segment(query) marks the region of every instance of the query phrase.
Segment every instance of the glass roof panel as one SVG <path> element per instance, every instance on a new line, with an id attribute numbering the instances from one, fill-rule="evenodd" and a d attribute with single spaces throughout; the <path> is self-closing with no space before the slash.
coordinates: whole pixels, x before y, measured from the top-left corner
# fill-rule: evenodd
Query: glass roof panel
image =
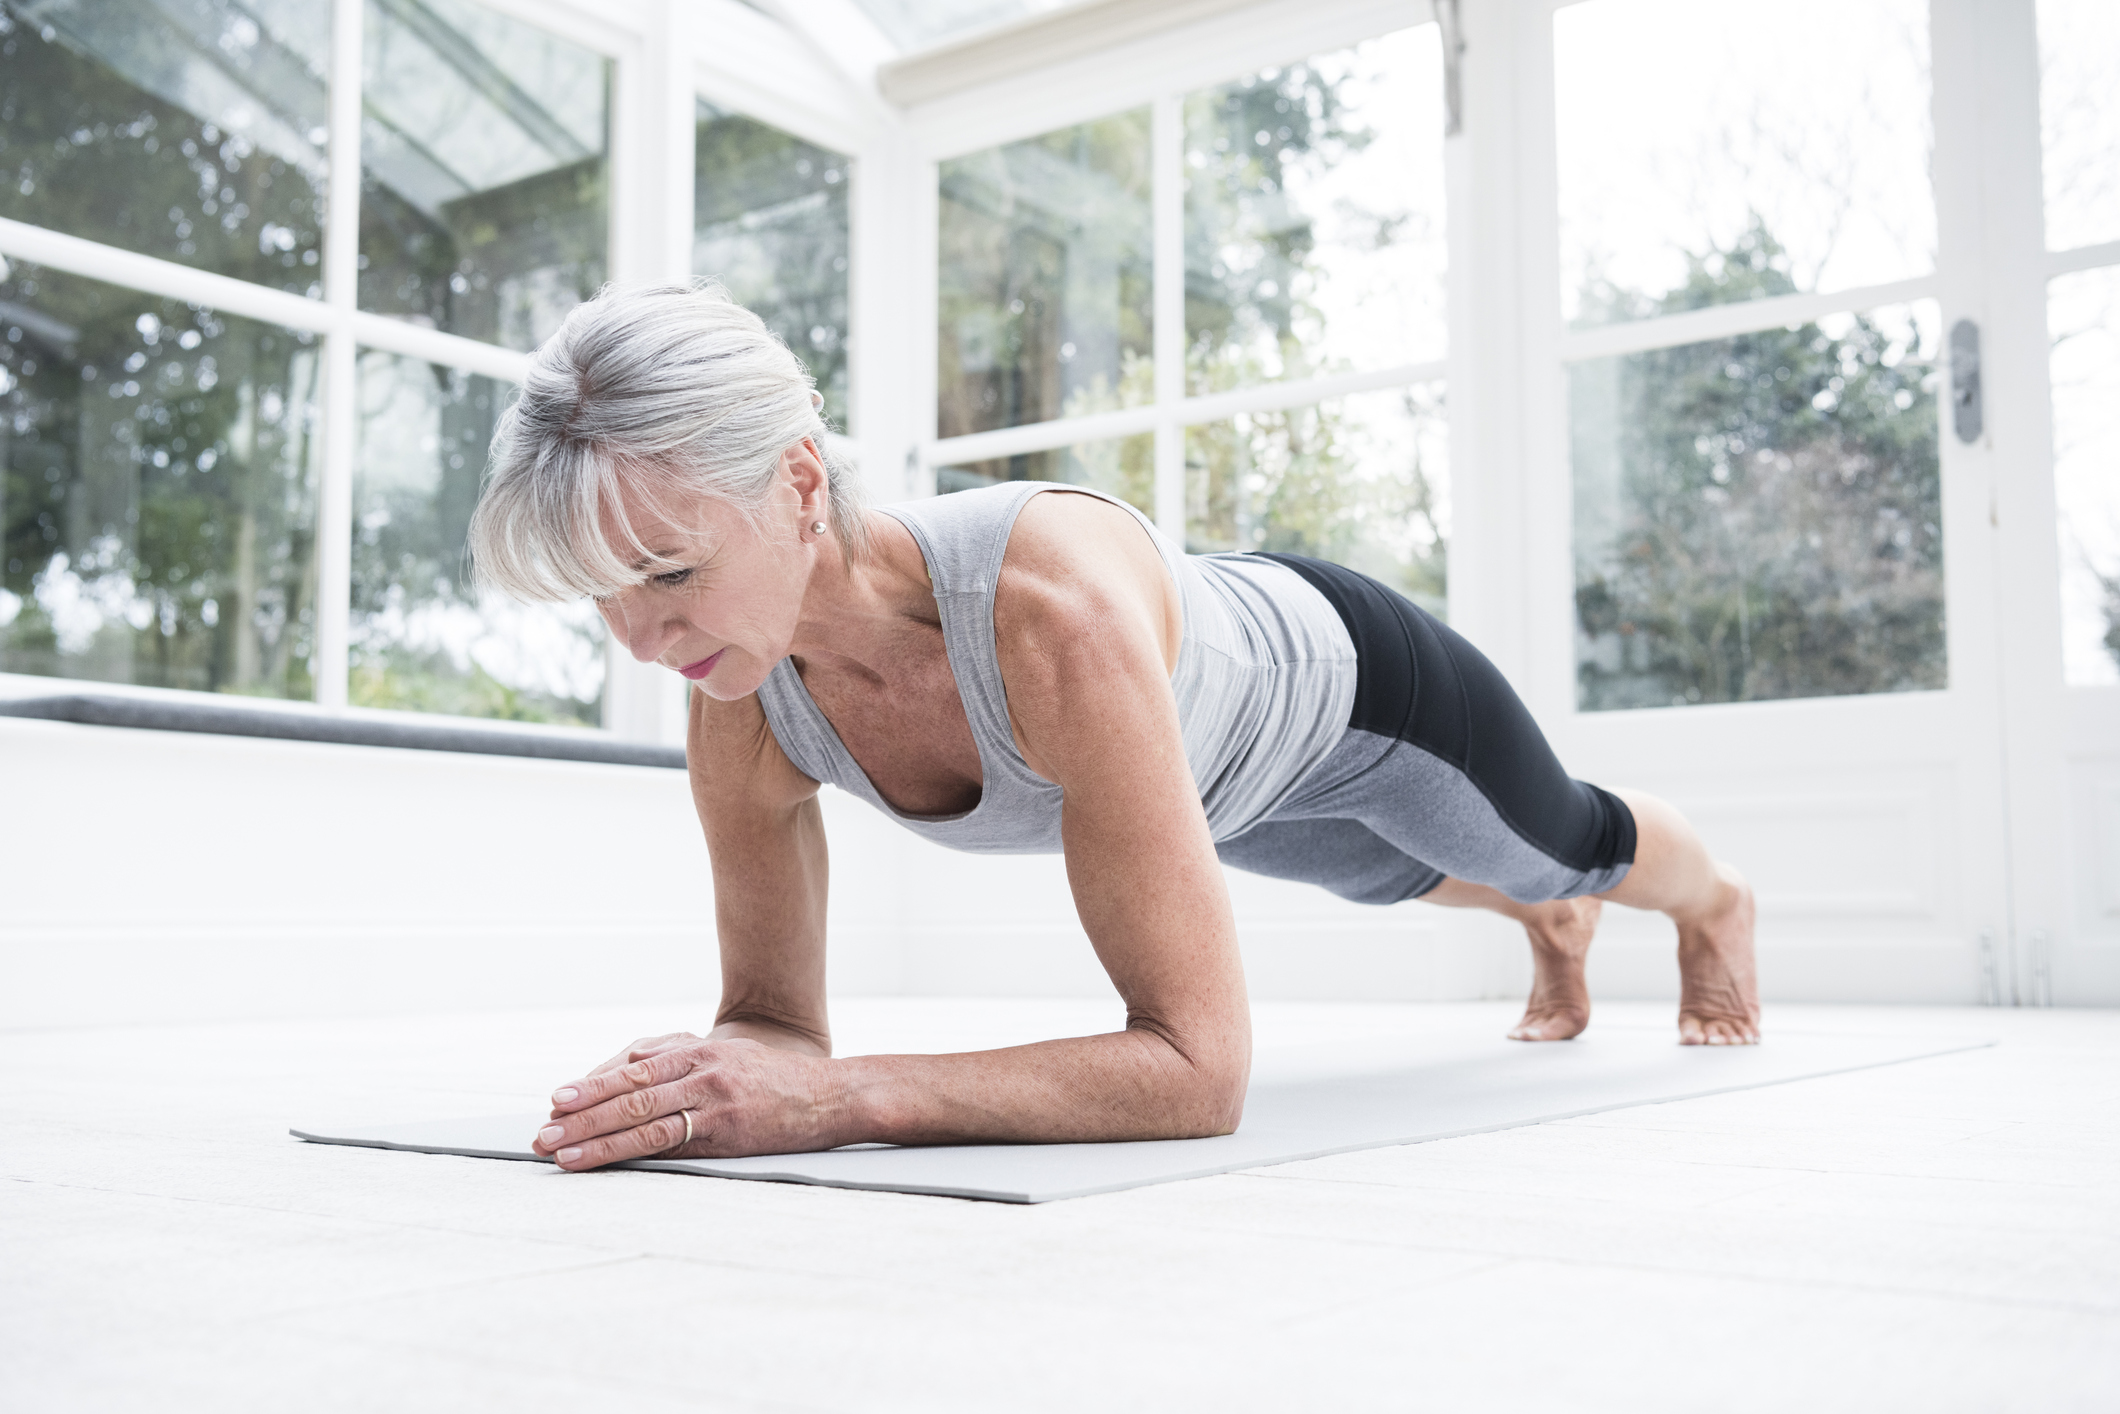
<path id="1" fill-rule="evenodd" d="M 929 48 L 977 31 L 1050 10 L 1063 8 L 1080 0 L 854 0 L 859 7 L 903 54 Z"/>

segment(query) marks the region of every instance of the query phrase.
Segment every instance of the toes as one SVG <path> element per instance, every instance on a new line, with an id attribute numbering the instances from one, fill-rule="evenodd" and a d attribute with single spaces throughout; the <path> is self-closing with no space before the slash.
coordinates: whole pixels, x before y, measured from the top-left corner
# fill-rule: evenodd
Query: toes
<path id="1" fill-rule="evenodd" d="M 1701 1017 L 1688 1013 L 1681 1013 L 1679 1024 L 1681 1045 L 1756 1045 L 1760 1039 L 1757 1027 L 1751 1022 L 1728 1017 Z"/>

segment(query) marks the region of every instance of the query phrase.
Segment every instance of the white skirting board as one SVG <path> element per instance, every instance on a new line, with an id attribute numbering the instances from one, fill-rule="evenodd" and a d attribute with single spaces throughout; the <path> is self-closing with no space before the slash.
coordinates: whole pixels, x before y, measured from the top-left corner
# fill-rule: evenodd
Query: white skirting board
<path id="1" fill-rule="evenodd" d="M 1596 1028 L 1573 1042 L 1531 1044 L 1459 1034 L 1436 1034 L 1280 1053 L 1255 1071 L 1242 1124 L 1234 1135 L 1200 1139 L 1088 1144 L 914 1147 L 862 1146 L 803 1154 L 703 1160 L 640 1160 L 622 1167 L 662 1172 L 1027 1203 L 1083 1196 L 1368 1148 L 1409 1144 L 1723 1092 L 1791 1082 L 1985 1047 L 1987 1040 L 1773 1032 L 1757 1047 L 1681 1047 L 1668 1029 Z M 342 1125 L 291 1129 L 302 1140 L 420 1153 L 547 1162 L 528 1148 L 542 1115 L 515 1114 L 413 1123 Z"/>

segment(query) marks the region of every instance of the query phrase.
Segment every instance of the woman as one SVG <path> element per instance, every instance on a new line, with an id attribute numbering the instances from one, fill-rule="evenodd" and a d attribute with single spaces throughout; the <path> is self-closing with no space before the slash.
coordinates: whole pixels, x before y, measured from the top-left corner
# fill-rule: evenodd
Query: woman
<path id="1" fill-rule="evenodd" d="M 472 536 L 487 580 L 528 600 L 594 595 L 610 628 L 638 659 L 668 665 L 694 683 L 687 761 L 712 864 L 725 996 L 711 1033 L 643 1039 L 588 1077 L 561 1087 L 535 1147 L 572 1170 L 648 1155 L 697 1157 L 814 1150 L 848 1143 L 1049 1142 L 1191 1137 L 1230 1133 L 1240 1119 L 1250 1060 L 1248 1002 L 1221 864 L 1315 883 L 1361 902 L 1425 901 L 1498 910 L 1527 925 L 1539 975 L 1519 1039 L 1565 1039 L 1588 1022 L 1582 967 L 1601 898 L 1668 913 L 1680 931 L 1681 1040 L 1719 1045 L 1757 1039 L 1750 892 L 1668 804 L 1570 780 L 1493 666 L 1450 630 L 1372 580 L 1297 556 L 1184 556 L 1128 506 L 1079 489 L 1017 482 L 876 512 L 823 442 L 817 399 L 799 365 L 755 317 L 716 291 L 671 287 L 608 292 L 576 310 L 537 354 L 520 399 L 505 413 Z M 1081 922 L 1129 1011 L 1124 1031 L 971 1054 L 832 1059 L 825 1004 L 826 843 L 815 793 L 825 780 L 862 797 L 912 830 L 971 852 L 1063 851 Z"/>

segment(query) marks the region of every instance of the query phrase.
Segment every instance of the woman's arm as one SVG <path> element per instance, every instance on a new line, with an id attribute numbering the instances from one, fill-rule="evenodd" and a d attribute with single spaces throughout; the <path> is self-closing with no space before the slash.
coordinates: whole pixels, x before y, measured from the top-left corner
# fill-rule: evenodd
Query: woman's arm
<path id="1" fill-rule="evenodd" d="M 827 1057 L 831 1051 L 824 990 L 827 848 L 814 783 L 794 768 L 773 738 L 755 696 L 725 703 L 696 692 L 692 697 L 686 757 L 697 811 L 710 849 L 723 990 L 716 1024 L 706 1037 L 687 1032 L 640 1038 L 589 1073 L 595 1077 L 660 1053 L 709 1040 L 751 1039 L 774 1048 Z"/>
<path id="2" fill-rule="evenodd" d="M 1124 1031 L 977 1053 L 826 1059 L 822 985 L 825 854 L 814 797 L 788 803 L 771 772 L 754 772 L 768 786 L 741 808 L 702 794 L 701 811 L 714 861 L 725 970 L 724 1022 L 763 1027 L 757 1041 L 814 1035 L 821 1044 L 810 1053 L 718 1037 L 671 1046 L 564 1088 L 538 1147 L 576 1169 L 677 1149 L 689 1110 L 694 1140 L 677 1152 L 689 1157 L 796 1151 L 855 1143 L 1045 1142 L 1190 1137 L 1231 1132 L 1240 1117 L 1249 1067 L 1249 1018 L 1230 905 L 1185 754 L 1167 673 L 1176 646 L 1169 580 L 1153 545 L 1125 512 L 1091 498 L 1056 494 L 1034 498 L 1011 537 L 995 607 L 1001 665 L 1017 742 L 1031 768 L 1062 786 L 1066 863 L 1082 923 L 1129 1010 Z M 762 744 L 719 734 L 719 711 L 709 723 L 712 751 L 778 751 L 758 714 Z"/>
<path id="3" fill-rule="evenodd" d="M 828 855 L 816 784 L 800 773 L 780 750 L 756 695 L 725 703 L 695 691 L 686 748 L 692 788 L 712 867 L 723 994 L 710 1040 L 746 1039 L 822 1057 L 831 1053 L 825 986 Z"/>

